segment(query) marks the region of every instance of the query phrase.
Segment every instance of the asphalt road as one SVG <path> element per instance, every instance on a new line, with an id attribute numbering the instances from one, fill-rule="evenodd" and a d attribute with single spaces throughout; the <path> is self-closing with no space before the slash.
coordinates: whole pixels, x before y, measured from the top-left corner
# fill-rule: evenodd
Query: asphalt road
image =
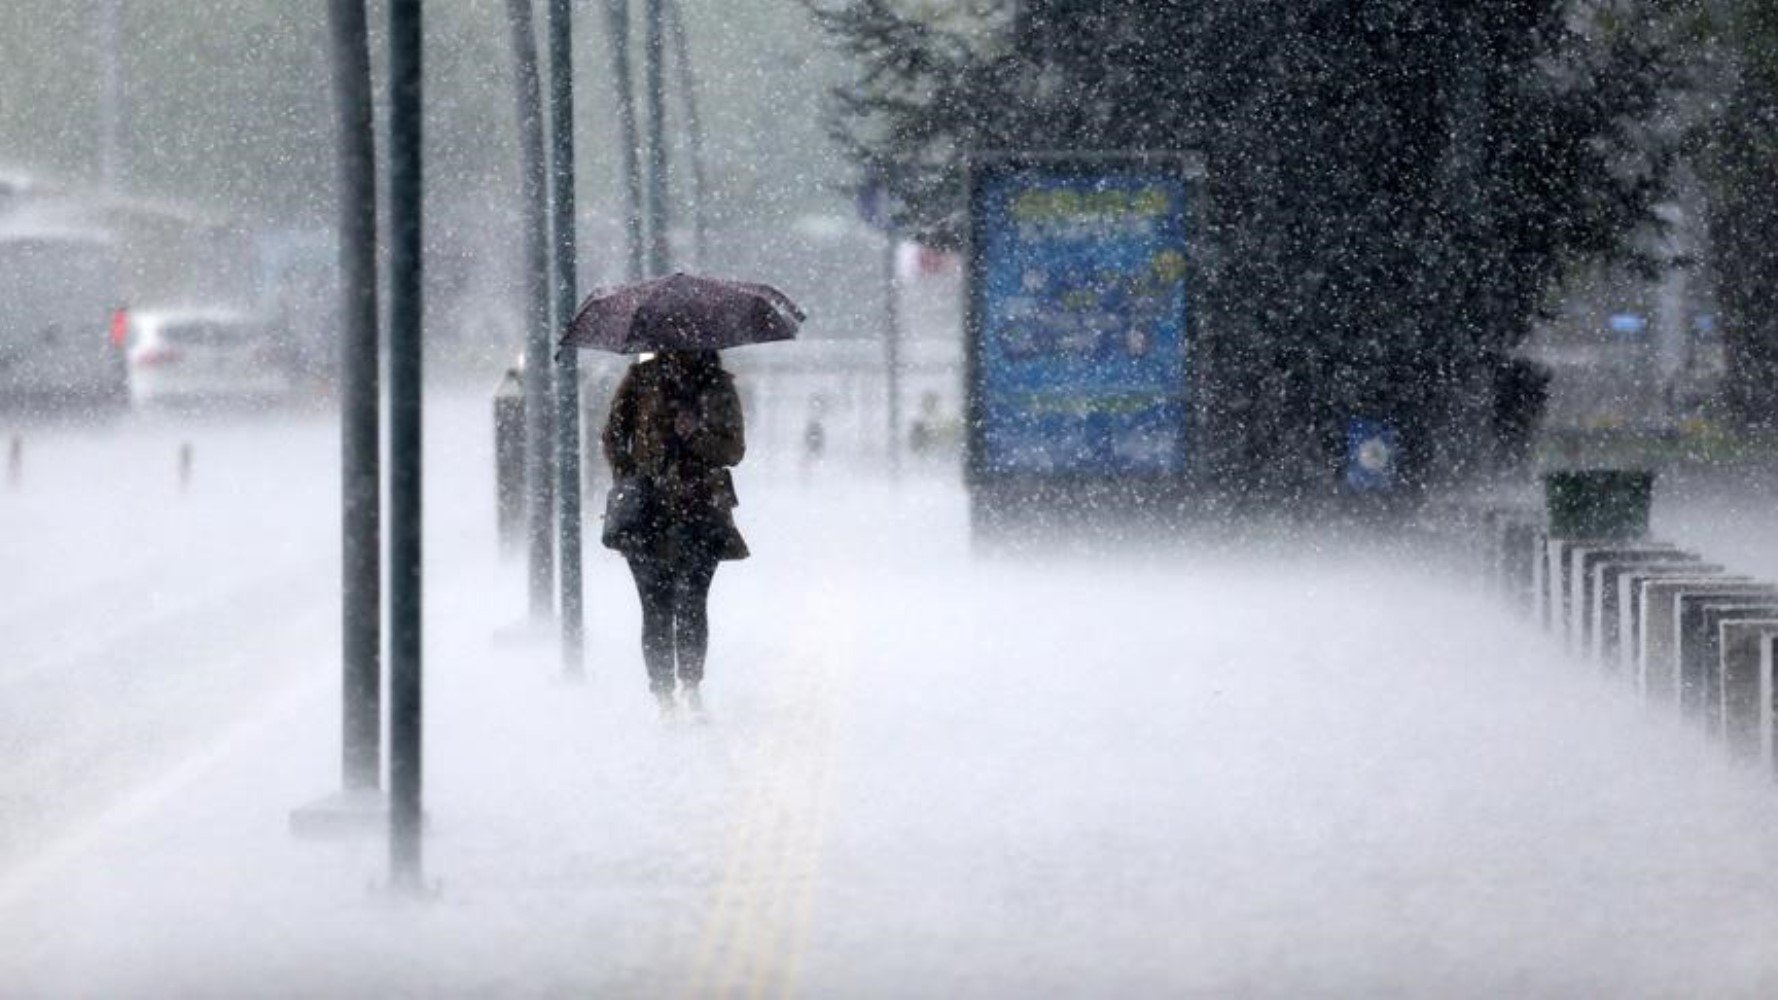
<path id="1" fill-rule="evenodd" d="M 205 428 L 154 422 L 33 442 L 26 483 L 0 500 L 8 569 L 5 614 L 17 641 L 0 671 L 10 746 L 0 770 L 8 850 L 0 862 L 0 985 L 24 995 L 1173 996 L 1765 995 L 1778 988 L 1778 800 L 1765 780 L 1733 766 L 1676 720 L 1650 712 L 1422 554 L 1380 551 L 1367 540 L 1222 532 L 1180 547 L 1134 537 L 1116 554 L 985 555 L 971 548 L 961 486 L 933 468 L 892 483 L 866 466 L 801 468 L 794 455 L 757 453 L 737 476 L 754 559 L 721 570 L 714 593 L 709 725 L 660 724 L 644 691 L 630 581 L 616 558 L 590 551 L 588 680 L 568 683 L 550 641 L 523 628 L 523 567 L 496 559 L 484 408 L 470 398 L 442 401 L 428 426 L 427 687 L 427 902 L 390 899 L 383 841 L 305 842 L 289 835 L 287 814 L 337 783 L 334 435 L 327 420 L 298 416 Z M 191 438 L 194 479 L 181 491 L 172 457 Z"/>

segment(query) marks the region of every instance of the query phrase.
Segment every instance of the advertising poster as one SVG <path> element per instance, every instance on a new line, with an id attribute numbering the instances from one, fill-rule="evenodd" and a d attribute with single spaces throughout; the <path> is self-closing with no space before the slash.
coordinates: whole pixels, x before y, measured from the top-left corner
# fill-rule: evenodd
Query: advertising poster
<path id="1" fill-rule="evenodd" d="M 1035 475 L 1103 478 L 1175 475 L 1184 471 L 1188 456 L 1188 178 L 1176 163 L 1108 160 L 988 163 L 972 179 L 972 471 L 979 477 Z"/>

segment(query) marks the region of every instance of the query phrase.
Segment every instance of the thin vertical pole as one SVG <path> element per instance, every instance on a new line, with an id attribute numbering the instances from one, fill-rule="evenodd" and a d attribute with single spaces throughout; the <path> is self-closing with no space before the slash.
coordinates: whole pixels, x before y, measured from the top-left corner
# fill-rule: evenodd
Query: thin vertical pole
<path id="1" fill-rule="evenodd" d="M 645 244 L 643 226 L 643 195 L 640 140 L 630 54 L 630 20 L 628 0 L 608 0 L 606 10 L 621 143 L 620 157 L 625 191 L 626 277 L 631 282 L 641 280 L 645 274 Z"/>
<path id="2" fill-rule="evenodd" d="M 667 0 L 668 29 L 674 48 L 680 94 L 686 117 L 687 151 L 692 173 L 692 197 L 694 230 L 693 265 L 696 270 L 703 270 L 708 252 L 708 202 L 704 131 L 698 105 L 696 77 L 681 0 Z"/>
<path id="3" fill-rule="evenodd" d="M 122 0 L 100 0 L 98 24 L 100 71 L 99 171 L 103 190 L 110 195 L 117 194 L 122 184 L 124 145 L 122 134 L 124 122 L 122 68 Z"/>
<path id="4" fill-rule="evenodd" d="M 337 120 L 341 297 L 342 615 L 343 785 L 348 790 L 377 789 L 381 780 L 381 517 L 377 251 L 373 101 L 364 0 L 331 0 L 332 67 Z"/>
<path id="5" fill-rule="evenodd" d="M 665 137 L 664 51 L 664 0 L 644 0 L 644 90 L 647 114 L 647 159 L 648 268 L 651 278 L 665 275 L 671 266 L 667 234 L 670 214 L 667 202 L 668 180 L 668 154 Z"/>
<path id="6" fill-rule="evenodd" d="M 555 516 L 553 439 L 551 435 L 553 354 L 550 335 L 549 238 L 548 181 L 532 0 L 506 0 L 514 54 L 516 106 L 521 156 L 521 184 L 525 231 L 526 361 L 524 375 L 527 453 L 526 473 L 529 514 L 529 592 L 531 617 L 538 622 L 549 618 L 553 609 L 555 577 L 554 552 Z"/>
<path id="7" fill-rule="evenodd" d="M 573 80 L 572 0 L 549 0 L 550 100 L 552 113 L 552 194 L 554 249 L 554 321 L 551 330 L 559 335 L 571 322 L 577 302 L 577 254 Z M 561 350 L 556 372 L 558 497 L 559 503 L 560 601 L 564 671 L 571 677 L 583 673 L 583 621 L 579 399 L 579 374 L 575 348 Z"/>
<path id="8" fill-rule="evenodd" d="M 422 9 L 421 0 L 389 0 L 390 34 L 390 433 L 390 572 L 391 886 L 399 892 L 422 889 L 421 827 L 422 805 L 422 425 Z"/>
<path id="9" fill-rule="evenodd" d="M 884 307 L 884 336 L 886 385 L 887 455 L 891 477 L 899 476 L 901 463 L 900 430 L 900 352 L 901 326 L 899 307 L 897 270 L 897 240 L 892 231 L 886 234 L 882 264 Z"/>

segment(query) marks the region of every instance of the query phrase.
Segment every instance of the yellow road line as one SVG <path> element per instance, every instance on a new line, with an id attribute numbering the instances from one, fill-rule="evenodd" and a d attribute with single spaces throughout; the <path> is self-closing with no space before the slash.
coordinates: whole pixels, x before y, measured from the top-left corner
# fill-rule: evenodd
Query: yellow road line
<path id="1" fill-rule="evenodd" d="M 779 676 L 785 719 L 760 745 L 746 802 L 733 828 L 722 883 L 716 888 L 683 997 L 794 996 L 801 980 L 836 782 L 841 678 L 852 671 L 856 649 L 857 607 L 844 593 L 813 594 L 801 621 L 807 622 Z"/>

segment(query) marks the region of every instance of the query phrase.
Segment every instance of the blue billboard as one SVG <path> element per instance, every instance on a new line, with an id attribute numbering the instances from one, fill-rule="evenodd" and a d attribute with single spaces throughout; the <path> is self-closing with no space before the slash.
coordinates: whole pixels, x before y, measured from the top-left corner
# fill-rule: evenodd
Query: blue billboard
<path id="1" fill-rule="evenodd" d="M 1106 477 L 1178 475 L 1186 469 L 1188 412 L 1188 220 L 1192 193 L 1187 173 L 1174 161 L 1092 159 L 1071 161 L 1012 161 L 982 165 L 972 179 L 971 341 L 971 469 L 977 477 L 1028 475 Z"/>

